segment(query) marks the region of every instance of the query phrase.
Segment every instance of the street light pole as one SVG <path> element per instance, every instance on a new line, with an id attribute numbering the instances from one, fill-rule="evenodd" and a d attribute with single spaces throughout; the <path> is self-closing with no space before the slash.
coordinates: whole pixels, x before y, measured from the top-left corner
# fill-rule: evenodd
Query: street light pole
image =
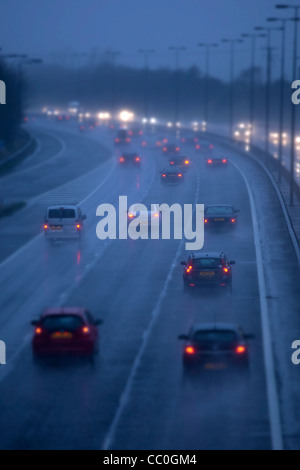
<path id="1" fill-rule="evenodd" d="M 218 47 L 218 44 L 214 43 L 200 43 L 199 42 L 198 47 L 204 47 L 206 48 L 205 69 L 205 76 L 204 97 L 204 121 L 206 126 L 207 126 L 208 120 L 208 105 L 209 101 L 208 92 L 209 69 L 210 65 L 210 50 L 212 47 L 214 48 Z"/>
<path id="2" fill-rule="evenodd" d="M 175 126 L 179 119 L 179 68 L 180 52 L 186 50 L 186 47 L 180 46 L 170 46 L 169 49 L 170 50 L 175 52 L 175 95 L 174 99 L 175 105 L 174 117 L 175 121 Z"/>
<path id="3" fill-rule="evenodd" d="M 249 141 L 250 146 L 253 140 L 254 126 L 254 114 L 255 92 L 255 74 L 256 52 L 256 39 L 259 38 L 266 37 L 266 34 L 257 34 L 242 34 L 242 38 L 251 38 L 251 61 L 250 84 L 249 107 L 250 136 Z"/>
<path id="4" fill-rule="evenodd" d="M 145 73 L 144 94 L 144 116 L 147 120 L 148 119 L 149 109 L 149 55 L 154 53 L 155 51 L 152 49 L 141 49 L 137 52 L 144 54 L 144 67 Z"/>
<path id="5" fill-rule="evenodd" d="M 282 25 L 282 30 L 281 53 L 281 75 L 280 92 L 279 115 L 279 140 L 278 163 L 278 181 L 280 184 L 282 177 L 282 163 L 283 141 L 283 133 L 284 111 L 284 82 L 285 60 L 285 54 L 286 32 L 286 25 L 287 19 L 275 18 L 268 18 L 268 22 L 274 22 L 281 21 Z"/>
<path id="6" fill-rule="evenodd" d="M 230 86 L 229 119 L 229 136 L 231 140 L 233 137 L 233 130 L 234 110 L 234 66 L 235 44 L 237 43 L 241 43 L 245 42 L 241 39 L 232 39 L 234 40 L 227 39 L 223 39 L 222 42 L 225 43 L 229 43 L 230 45 Z"/>

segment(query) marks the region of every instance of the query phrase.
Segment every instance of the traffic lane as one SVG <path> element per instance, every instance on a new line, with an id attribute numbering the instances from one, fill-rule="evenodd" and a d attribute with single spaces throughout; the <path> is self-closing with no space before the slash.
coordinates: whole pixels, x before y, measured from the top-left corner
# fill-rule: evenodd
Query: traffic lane
<path id="1" fill-rule="evenodd" d="M 233 290 L 232 297 L 226 297 L 213 291 L 199 292 L 185 296 L 182 291 L 182 270 L 180 266 L 174 273 L 165 298 L 160 310 L 160 314 L 148 342 L 130 389 L 130 398 L 123 410 L 110 449 L 266 449 L 271 448 L 270 433 L 264 369 L 259 298 L 251 215 L 246 189 L 240 176 L 234 168 L 230 167 L 221 171 L 201 171 L 203 177 L 199 201 L 205 200 L 207 203 L 228 202 L 241 209 L 241 219 L 233 233 L 227 232 L 220 234 L 206 233 L 204 250 L 214 251 L 223 249 L 229 256 L 237 261 L 237 265 L 233 267 Z M 177 339 L 178 334 L 187 332 L 190 325 L 213 320 L 239 323 L 246 331 L 256 335 L 250 346 L 250 368 L 248 376 L 242 375 L 231 376 L 221 372 L 201 377 L 198 383 L 188 384 L 183 382 L 181 359 L 182 345 Z M 183 251 L 182 258 L 187 257 Z"/>
<path id="2" fill-rule="evenodd" d="M 76 286 L 66 303 L 74 305 L 83 304 L 106 319 L 101 331 L 102 340 L 100 358 L 93 376 L 89 368 L 66 368 L 56 381 L 57 368 L 45 368 L 42 377 L 30 362 L 30 348 L 25 348 L 22 354 L 22 362 L 17 362 L 14 372 L 8 375 L 1 385 L 1 393 L 3 401 L 8 403 L 6 414 L 2 418 L 3 424 L 10 420 L 5 433 L 1 434 L 1 448 L 17 448 L 21 445 L 30 448 L 99 448 L 102 437 L 108 427 L 120 398 L 120 394 L 126 380 L 144 331 L 148 324 L 152 310 L 168 272 L 170 262 L 178 245 L 178 241 L 152 241 L 141 243 L 130 240 L 113 242 L 90 273 Z M 177 201 L 178 191 L 181 200 L 185 201 L 185 188 L 181 187 L 171 193 L 171 200 Z M 186 201 L 189 202 L 195 190 L 195 185 L 191 180 Z M 40 412 L 37 418 L 32 411 L 31 403 L 36 401 Z M 159 191 L 164 189 L 157 182 L 153 187 L 153 194 L 159 197 Z M 15 386 L 17 380 L 22 380 L 22 387 L 17 390 Z M 20 400 L 24 404 L 22 413 L 18 413 Z M 26 364 L 26 382 L 22 379 Z M 83 426 L 87 430 L 86 435 L 82 433 Z M 52 396 L 57 397 L 53 405 Z M 25 436 L 29 433 L 28 442 Z"/>
<path id="3" fill-rule="evenodd" d="M 91 140 L 86 136 L 71 134 L 55 127 L 55 135 L 61 142 L 62 148 L 56 158 L 46 160 L 43 165 L 37 165 L 33 167 L 1 178 L 1 190 L 6 200 L 28 200 L 78 177 L 105 162 L 111 155 L 112 151 L 103 146 L 99 141 Z"/>

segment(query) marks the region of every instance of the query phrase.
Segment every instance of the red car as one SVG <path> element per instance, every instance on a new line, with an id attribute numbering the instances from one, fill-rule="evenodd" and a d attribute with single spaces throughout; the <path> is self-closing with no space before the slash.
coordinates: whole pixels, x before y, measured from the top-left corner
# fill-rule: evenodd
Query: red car
<path id="1" fill-rule="evenodd" d="M 93 318 L 92 314 L 87 310 L 83 308 L 73 308 L 50 308 L 45 310 L 42 314 L 39 320 L 35 320 L 31 322 L 35 327 L 32 343 L 34 358 L 38 358 L 47 356 L 68 355 L 77 355 L 89 357 L 92 363 L 95 355 L 98 351 L 98 340 L 99 338 L 97 326 L 102 323 L 102 320 Z"/>

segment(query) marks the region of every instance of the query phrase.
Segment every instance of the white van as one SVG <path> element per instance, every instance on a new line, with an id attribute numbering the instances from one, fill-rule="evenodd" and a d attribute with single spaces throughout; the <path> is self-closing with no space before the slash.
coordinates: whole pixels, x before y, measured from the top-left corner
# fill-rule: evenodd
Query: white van
<path id="1" fill-rule="evenodd" d="M 44 227 L 44 231 L 46 238 L 50 240 L 65 239 L 79 239 L 82 237 L 84 228 L 83 222 L 86 218 L 86 215 L 83 215 L 80 208 L 76 206 L 72 205 L 66 205 L 64 206 L 52 206 L 48 207 L 45 217 Z"/>

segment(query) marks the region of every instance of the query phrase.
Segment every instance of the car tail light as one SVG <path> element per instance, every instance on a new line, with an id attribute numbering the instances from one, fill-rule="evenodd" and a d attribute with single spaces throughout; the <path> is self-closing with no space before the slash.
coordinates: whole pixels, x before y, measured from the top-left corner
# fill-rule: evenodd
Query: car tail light
<path id="1" fill-rule="evenodd" d="M 167 150 L 166 146 L 165 148 L 164 146 L 163 151 L 166 152 Z"/>
<path id="2" fill-rule="evenodd" d="M 159 217 L 159 213 L 154 213 L 154 217 Z"/>
<path id="3" fill-rule="evenodd" d="M 186 159 L 185 164 L 188 165 L 189 163 L 188 159 L 187 161 Z"/>
<path id="4" fill-rule="evenodd" d="M 139 162 L 140 161 L 140 157 L 137 156 L 135 159 L 136 162 Z"/>
<path id="5" fill-rule="evenodd" d="M 224 273 L 228 273 L 229 272 L 229 268 L 225 267 L 223 267 L 223 271 Z"/>
<path id="6" fill-rule="evenodd" d="M 166 174 L 162 174 L 162 177 L 166 177 Z"/>
<path id="7" fill-rule="evenodd" d="M 129 218 L 133 218 L 135 216 L 131 213 L 129 213 L 128 216 Z"/>
<path id="8" fill-rule="evenodd" d="M 142 146 L 146 146 L 147 145 L 146 141 L 143 141 L 142 144 Z"/>
<path id="9" fill-rule="evenodd" d="M 139 132 L 139 135 L 142 135 L 143 133 L 143 131 L 141 129 Z"/>
<path id="10" fill-rule="evenodd" d="M 223 163 L 227 163 L 227 159 L 223 159 L 222 162 Z"/>
<path id="11" fill-rule="evenodd" d="M 161 146 L 161 142 L 159 141 L 157 141 L 156 144 L 157 146 Z"/>
<path id="12" fill-rule="evenodd" d="M 172 161 L 169 163 L 172 165 L 175 163 Z"/>
<path id="13" fill-rule="evenodd" d="M 182 177 L 182 174 L 178 174 L 178 177 Z"/>
<path id="14" fill-rule="evenodd" d="M 242 345 L 240 345 L 236 347 L 236 353 L 239 354 L 244 354 L 246 351 L 246 347 Z"/>
<path id="15" fill-rule="evenodd" d="M 178 147 L 176 147 L 176 151 L 180 151 L 180 148 Z"/>
<path id="16" fill-rule="evenodd" d="M 204 223 L 207 224 L 208 223 L 208 219 L 204 219 Z"/>
<path id="17" fill-rule="evenodd" d="M 119 142 L 120 140 L 121 139 L 117 138 L 116 137 L 115 142 Z"/>
<path id="18" fill-rule="evenodd" d="M 192 355 L 195 354 L 195 348 L 192 346 L 189 346 L 185 347 L 185 353 L 188 354 Z"/>
<path id="19" fill-rule="evenodd" d="M 130 142 L 130 138 L 128 136 L 126 139 L 127 144 L 128 143 Z"/>
<path id="20" fill-rule="evenodd" d="M 186 269 L 186 273 L 190 273 L 192 269 L 192 266 L 188 266 Z"/>
<path id="21" fill-rule="evenodd" d="M 235 223 L 236 221 L 235 217 L 234 219 L 233 217 L 231 220 L 231 223 Z"/>
<path id="22" fill-rule="evenodd" d="M 212 160 L 210 158 L 208 161 L 208 164 L 212 164 Z"/>
<path id="23" fill-rule="evenodd" d="M 122 164 L 125 160 L 124 157 L 120 157 L 119 160 Z"/>
<path id="24" fill-rule="evenodd" d="M 46 223 L 44 226 L 45 231 L 46 230 L 48 229 L 48 225 Z"/>
<path id="25" fill-rule="evenodd" d="M 196 149 L 200 149 L 200 145 L 197 144 L 196 147 Z"/>
<path id="26" fill-rule="evenodd" d="M 40 334 L 42 333 L 42 328 L 40 327 L 36 327 L 35 330 L 35 334 L 39 335 Z"/>
<path id="27" fill-rule="evenodd" d="M 81 225 L 79 224 L 77 224 L 76 227 L 78 230 L 81 229 Z"/>
<path id="28" fill-rule="evenodd" d="M 168 141 L 168 139 L 164 138 L 163 141 L 165 143 L 169 142 Z"/>
<path id="29" fill-rule="evenodd" d="M 210 146 L 209 144 L 209 148 L 212 149 L 215 147 L 211 144 Z"/>
<path id="30" fill-rule="evenodd" d="M 84 334 L 88 334 L 90 331 L 89 327 L 88 326 L 84 326 L 82 329 L 82 331 Z"/>
<path id="31" fill-rule="evenodd" d="M 129 135 L 133 135 L 133 132 L 131 131 L 129 131 Z"/>

